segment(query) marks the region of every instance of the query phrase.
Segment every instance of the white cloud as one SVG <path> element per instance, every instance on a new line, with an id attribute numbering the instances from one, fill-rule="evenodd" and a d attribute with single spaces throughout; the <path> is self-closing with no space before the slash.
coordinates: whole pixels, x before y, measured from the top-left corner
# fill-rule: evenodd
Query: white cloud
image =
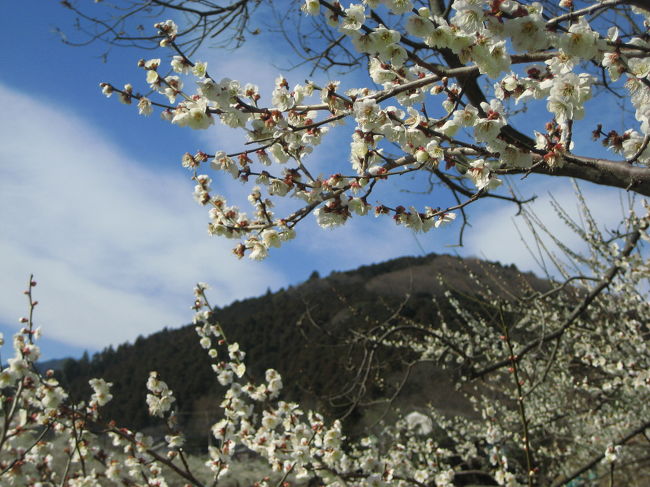
<path id="1" fill-rule="evenodd" d="M 514 205 L 483 202 L 472 214 L 472 231 L 468 232 L 463 255 L 473 255 L 506 264 L 513 263 L 523 270 L 541 273 L 540 267 L 522 240 L 522 236 L 533 251 L 540 254 L 522 216 L 515 216 L 518 208 Z M 558 217 L 551 203 L 553 198 L 569 216 L 577 222 L 582 221 L 578 198 L 570 181 L 565 178 L 531 178 L 520 183 L 520 189 L 527 194 L 537 193 L 538 198 L 527 206 L 547 228 L 548 232 L 569 248 L 579 252 L 585 250 L 586 246 L 579 236 Z M 578 184 L 589 209 L 602 230 L 614 230 L 625 215 L 626 197 L 624 193 L 616 189 L 578 181 Z M 541 231 L 542 239 L 552 251 L 557 251 L 550 238 Z"/>
<path id="2" fill-rule="evenodd" d="M 62 109 L 0 85 L 0 102 L 5 108 L 0 116 L 3 130 L 0 134 L 0 282 L 0 322 L 12 323 L 25 312 L 21 292 L 30 272 L 34 272 L 39 283 L 37 295 L 41 303 L 38 317 L 46 335 L 67 343 L 94 348 L 122 342 L 167 326 L 176 326 L 190 321 L 191 287 L 199 280 L 212 283 L 215 302 L 223 304 L 235 299 L 260 293 L 267 288 L 286 284 L 285 276 L 273 269 L 270 262 L 260 263 L 236 260 L 229 254 L 234 242 L 208 238 L 206 232 L 207 214 L 192 201 L 190 182 L 159 168 L 139 164 L 85 121 Z"/>
<path id="3" fill-rule="evenodd" d="M 297 239 L 297 245 L 314 255 L 322 255 L 328 270 L 345 270 L 372 263 L 376 263 L 408 255 L 422 255 L 432 252 L 444 251 L 444 245 L 452 243 L 455 236 L 444 229 L 434 229 L 426 233 L 417 234 L 407 227 L 396 225 L 390 216 L 381 216 L 377 218 L 369 215 L 364 217 L 354 216 L 350 222 L 343 226 L 330 229 L 321 229 L 314 220 L 306 223 Z"/>

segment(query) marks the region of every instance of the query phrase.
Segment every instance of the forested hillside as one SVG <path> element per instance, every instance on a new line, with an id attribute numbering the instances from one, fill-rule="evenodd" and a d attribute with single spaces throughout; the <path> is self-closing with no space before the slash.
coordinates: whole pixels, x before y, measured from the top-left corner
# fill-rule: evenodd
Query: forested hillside
<path id="1" fill-rule="evenodd" d="M 475 281 L 488 284 L 490 291 L 506 299 L 512 294 L 521 294 L 532 289 L 543 290 L 548 284 L 530 274 L 522 274 L 515 268 L 476 260 L 434 254 L 423 257 L 406 257 L 345 272 L 335 272 L 323 279 L 315 273 L 305 283 L 258 297 L 235 302 L 219 311 L 218 318 L 231 341 L 237 341 L 252 360 L 246 364 L 254 376 L 261 376 L 267 367 L 276 367 L 283 376 L 285 398 L 316 407 L 335 417 L 350 411 L 349 417 L 358 421 L 360 414 L 349 395 L 341 394 L 354 379 L 364 355 L 362 349 L 368 345 L 358 338 L 363 331 L 384 322 L 402 319 L 436 328 L 442 317 L 452 323 L 459 319 L 444 292 L 449 292 L 467 307 L 480 312 L 483 290 Z M 93 377 L 103 377 L 114 384 L 112 392 L 115 397 L 105 408 L 106 414 L 122 425 L 138 429 L 148 426 L 151 419 L 146 412 L 144 384 L 150 370 L 156 370 L 175 392 L 180 419 L 201 444 L 217 414 L 220 391 L 205 350 L 201 348 L 192 324 L 176 329 L 165 329 L 148 337 L 139 337 L 135 342 L 108 348 L 93 356 L 64 362 L 59 374 L 77 400 L 86 399 L 90 392 L 88 380 Z M 367 400 L 382 396 L 399 380 L 409 357 L 380 347 L 374 352 L 381 357 L 382 369 L 373 369 L 365 396 Z M 434 401 L 443 381 L 432 371 L 414 371 L 411 385 L 403 389 L 407 400 Z M 447 394 L 443 403 L 448 407 L 455 407 L 452 399 Z"/>

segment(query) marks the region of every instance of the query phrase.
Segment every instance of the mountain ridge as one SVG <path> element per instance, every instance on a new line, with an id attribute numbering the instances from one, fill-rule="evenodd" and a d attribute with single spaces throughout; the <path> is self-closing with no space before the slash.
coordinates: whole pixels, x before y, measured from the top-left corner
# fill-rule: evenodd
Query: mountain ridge
<path id="1" fill-rule="evenodd" d="M 335 271 L 322 278 L 315 272 L 303 283 L 260 296 L 235 301 L 215 312 L 230 341 L 237 341 L 247 354 L 248 369 L 256 376 L 261 376 L 267 367 L 277 368 L 284 378 L 284 397 L 323 410 L 331 417 L 339 416 L 350 404 L 335 404 L 328 400 L 345 386 L 356 366 L 355 350 L 349 336 L 367 328 L 369 323 L 388 319 L 396 309 L 412 320 L 434 326 L 439 313 L 454 313 L 445 296 L 450 293 L 469 307 L 476 305 L 476 295 L 481 292 L 479 282 L 487 283 L 492 293 L 503 298 L 528 290 L 544 291 L 550 284 L 530 273 L 521 273 L 514 267 L 472 258 L 464 258 L 442 254 L 430 254 L 422 257 L 403 257 L 346 271 Z M 154 425 L 146 413 L 144 384 L 150 370 L 156 370 L 176 394 L 179 416 L 189 430 L 203 437 L 218 414 L 222 390 L 213 374 L 207 354 L 200 346 L 191 324 L 174 329 L 166 328 L 147 337 L 138 337 L 134 342 L 106 348 L 90 357 L 65 360 L 57 374 L 76 400 L 88 399 L 90 391 L 88 379 L 101 376 L 114 384 L 112 391 L 114 398 L 105 408 L 105 414 L 119 424 L 138 430 Z M 400 359 L 386 352 L 382 358 L 389 374 L 400 369 Z M 382 395 L 378 384 L 369 390 L 370 395 Z"/>

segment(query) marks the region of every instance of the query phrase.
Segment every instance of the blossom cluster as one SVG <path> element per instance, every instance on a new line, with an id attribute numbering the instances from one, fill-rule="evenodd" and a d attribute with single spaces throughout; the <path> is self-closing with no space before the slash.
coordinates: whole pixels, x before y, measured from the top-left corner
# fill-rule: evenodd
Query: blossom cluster
<path id="1" fill-rule="evenodd" d="M 186 439 L 177 424 L 173 393 L 157 373 L 152 371 L 146 384 L 148 413 L 165 421 L 169 432 L 164 437 L 162 451 L 153 437 L 118 427 L 101 413 L 101 408 L 111 400 L 110 383 L 98 378 L 88 381 L 93 393 L 90 402 L 70 403 L 67 394 L 49 372 L 42 377 L 35 367 L 39 348 L 32 342 L 41 334 L 33 329 L 30 312 L 29 325 L 14 337 L 15 355 L 0 372 L 3 378 L 0 414 L 3 420 L 0 430 L 0 478 L 4 485 L 88 487 L 101 484 L 163 487 L 171 482 L 170 472 L 179 476 L 190 485 L 203 486 L 228 474 L 236 450 L 240 445 L 268 461 L 269 468 L 285 478 L 308 479 L 318 475 L 327 485 L 348 486 L 410 485 L 410 468 L 416 466 L 414 477 L 423 481 L 429 478 L 453 478 L 447 465 L 424 458 L 433 447 L 431 442 L 410 452 L 400 444 L 393 445 L 389 453 L 392 463 L 380 462 L 377 455 L 384 449 L 377 439 L 367 438 L 348 452 L 343 445 L 345 438 L 339 420 L 328 425 L 321 414 L 310 411 L 304 412 L 299 405 L 281 400 L 282 380 L 277 371 L 268 368 L 262 381 L 257 382 L 248 375 L 243 361 L 246 356 L 236 343 L 229 343 L 220 325 L 213 320 L 214 311 L 208 304 L 205 295 L 206 286 L 200 283 L 195 290 L 195 327 L 201 343 L 212 359 L 217 381 L 227 387 L 221 403 L 222 418 L 210 428 L 216 446 L 210 446 L 206 463 L 209 478 L 199 479 L 189 467 L 183 447 Z M 394 434 L 412 437 L 409 427 L 395 429 Z M 271 486 L 267 476 L 256 485 Z M 352 472 L 357 472 L 358 480 L 348 479 Z M 37 284 L 30 280 L 30 305 L 32 287 Z"/>
<path id="2" fill-rule="evenodd" d="M 648 451 L 636 441 L 650 425 L 644 418 L 647 414 L 650 389 L 648 370 L 650 358 L 644 325 L 650 318 L 650 309 L 646 284 L 650 271 L 647 259 L 632 250 L 640 239 L 648 241 L 649 216 L 639 219 L 633 215 L 615 239 L 606 238 L 589 212 L 583 207 L 584 228 L 560 210 L 561 215 L 588 245 L 589 253 L 579 255 L 564 247 L 568 259 L 561 268 L 565 282 L 542 293 L 522 283 L 525 292 L 519 295 L 508 289 L 509 299 L 504 300 L 500 289 L 485 284 L 478 275 L 472 276 L 489 313 L 473 311 L 449 291 L 442 300 L 455 309 L 450 319 L 441 313 L 436 323 L 417 323 L 406 317 L 390 317 L 396 323 L 377 326 L 366 337 L 369 343 L 393 348 L 397 354 L 411 357 L 415 351 L 422 362 L 439 364 L 441 369 L 456 372 L 453 376 L 469 397 L 477 414 L 485 421 L 473 421 L 464 416 L 450 416 L 435 408 L 428 410 L 428 417 L 448 435 L 458 457 L 483 460 L 483 469 L 497 469 L 492 476 L 501 485 L 517 484 L 533 466 L 531 474 L 542 485 L 564 485 L 556 480 L 577 471 L 585 464 L 592 464 L 594 470 L 580 478 L 584 480 L 597 477 L 598 462 L 633 462 Z M 417 429 L 428 426 L 419 415 L 406 417 Z M 610 287 L 610 293 L 594 294 L 604 282 Z M 597 296 L 581 314 L 575 314 L 593 295 Z M 577 275 L 568 274 L 568 266 L 581 269 Z M 622 234 L 631 236 L 623 246 L 619 239 Z M 560 248 L 564 243 L 550 234 Z M 574 279 L 581 284 L 564 287 Z"/>
<path id="3" fill-rule="evenodd" d="M 411 1 L 373 1 L 343 5 L 307 0 L 302 7 L 306 15 L 323 16 L 332 29 L 338 30 L 354 50 L 368 57 L 368 79 L 376 86 L 341 91 L 338 80 L 319 86 L 313 81 L 293 85 L 282 75 L 275 80 L 269 106 L 263 106 L 259 87 L 225 78 L 218 81 L 209 75 L 207 63 L 191 61 L 174 42 L 179 28 L 171 21 L 157 24 L 162 45 L 174 50 L 171 75 L 160 75 L 161 59 L 140 60 L 149 88 L 166 98 L 167 103 L 157 103 L 133 92 L 131 84 L 121 90 L 103 82 L 103 92 L 108 96 L 117 91 L 124 104 L 137 98 L 140 114 L 149 115 L 155 106 L 162 108 L 162 117 L 177 125 L 206 130 L 218 119 L 222 124 L 247 131 L 251 148 L 235 153 L 186 153 L 182 162 L 191 171 L 196 184 L 194 198 L 209 210 L 209 233 L 242 240 L 233 253 L 259 260 L 294 235 L 294 227 L 311 212 L 324 229 L 344 224 L 355 215 L 391 215 L 396 222 L 415 231 L 429 231 L 455 218 L 455 211 L 498 188 L 504 174 L 530 171 L 542 164 L 550 170 L 563 165 L 574 149 L 573 122 L 585 118 L 585 103 L 592 97 L 596 76 L 579 70 L 586 60 L 604 68 L 613 84 L 623 75 L 638 125 L 604 143 L 632 163 L 646 165 L 650 162 L 650 90 L 648 53 L 650 45 L 642 35 L 622 40 L 615 26 L 603 32 L 586 20 L 597 8 L 587 8 L 549 19 L 538 2 L 527 5 L 512 1 L 455 0 L 448 15 L 423 7 L 415 10 Z M 455 189 L 464 188 L 466 199 L 455 206 L 415 208 L 410 205 L 370 203 L 373 191 L 389 178 L 408 173 L 439 174 L 445 172 L 441 181 Z M 350 137 L 350 170 L 329 175 L 315 174 L 309 157 L 323 139 L 348 118 L 356 125 Z M 245 182 L 255 181 L 248 198 L 254 210 L 250 216 L 211 190 L 212 178 L 202 171 L 209 163 L 210 168 Z M 535 132 L 535 145 L 511 135 L 510 102 L 523 104 L 546 100 L 547 118 L 540 112 L 541 125 Z M 485 76 L 493 86 L 487 97 L 468 95 L 467 76 Z M 279 196 L 298 200 L 294 212 L 279 217 L 271 210 Z M 423 54 L 444 51 L 457 58 L 460 67 L 437 64 Z M 377 20 L 376 9 L 384 9 L 400 20 L 390 27 Z M 647 23 L 648 11 L 634 10 Z M 396 146 L 402 154 L 395 156 L 388 151 Z"/>

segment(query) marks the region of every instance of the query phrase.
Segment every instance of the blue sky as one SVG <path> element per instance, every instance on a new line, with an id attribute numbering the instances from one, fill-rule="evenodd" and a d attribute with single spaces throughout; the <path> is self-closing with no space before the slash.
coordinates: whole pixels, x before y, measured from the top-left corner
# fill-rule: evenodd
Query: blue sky
<path id="1" fill-rule="evenodd" d="M 219 305 L 304 281 L 315 269 L 322 275 L 405 255 L 452 252 L 513 263 L 524 269 L 535 269 L 512 224 L 516 207 L 490 202 L 470 208 L 473 227 L 467 232 L 465 248 L 455 248 L 457 227 L 419 236 L 394 225 L 390 219 L 358 218 L 343 228 L 332 231 L 319 230 L 313 220 L 306 221 L 296 240 L 273 252 L 265 262 L 237 261 L 230 252 L 233 242 L 207 237 L 207 213 L 194 203 L 188 173 L 179 165 L 182 153 L 199 149 L 214 153 L 218 149 L 237 149 L 243 138 L 219 125 L 205 133 L 179 129 L 155 117 L 141 118 L 134 109 L 102 96 L 98 86 L 101 81 L 145 87 L 143 72 L 135 66 L 140 57 L 163 57 L 167 54 L 114 48 L 105 63 L 100 57 L 105 46 L 70 47 L 61 43 L 54 27 L 71 28 L 71 15 L 56 2 L 39 2 L 38 15 L 5 1 L 0 6 L 0 34 L 5 48 L 0 79 L 0 233 L 0 330 L 8 337 L 15 331 L 26 308 L 22 291 L 31 272 L 39 283 L 35 293 L 40 302 L 35 319 L 45 332 L 41 344 L 45 359 L 91 352 L 169 327 L 180 326 L 190 321 L 191 288 L 198 280 L 210 283 L 214 301 Z M 269 94 L 289 50 L 276 48 L 281 41 L 260 35 L 237 52 L 204 50 L 199 59 L 208 61 L 211 75 L 255 82 Z M 548 209 L 548 191 L 552 188 L 557 198 L 575 206 L 568 183 L 530 178 L 524 191 L 541 196 L 536 206 L 555 226 Z M 619 217 L 617 192 L 585 185 L 585 192 L 605 222 L 614 223 Z M 347 160 L 348 141 L 343 128 L 339 136 L 314 155 L 313 164 L 326 174 L 332 164 Z M 247 192 L 238 182 L 216 177 L 213 188 L 244 203 Z M 421 205 L 442 206 L 449 198 L 430 195 L 415 198 Z M 391 183 L 389 194 L 398 197 L 402 188 L 415 187 L 406 179 Z M 292 84 L 305 80 L 307 69 L 283 72 Z"/>

